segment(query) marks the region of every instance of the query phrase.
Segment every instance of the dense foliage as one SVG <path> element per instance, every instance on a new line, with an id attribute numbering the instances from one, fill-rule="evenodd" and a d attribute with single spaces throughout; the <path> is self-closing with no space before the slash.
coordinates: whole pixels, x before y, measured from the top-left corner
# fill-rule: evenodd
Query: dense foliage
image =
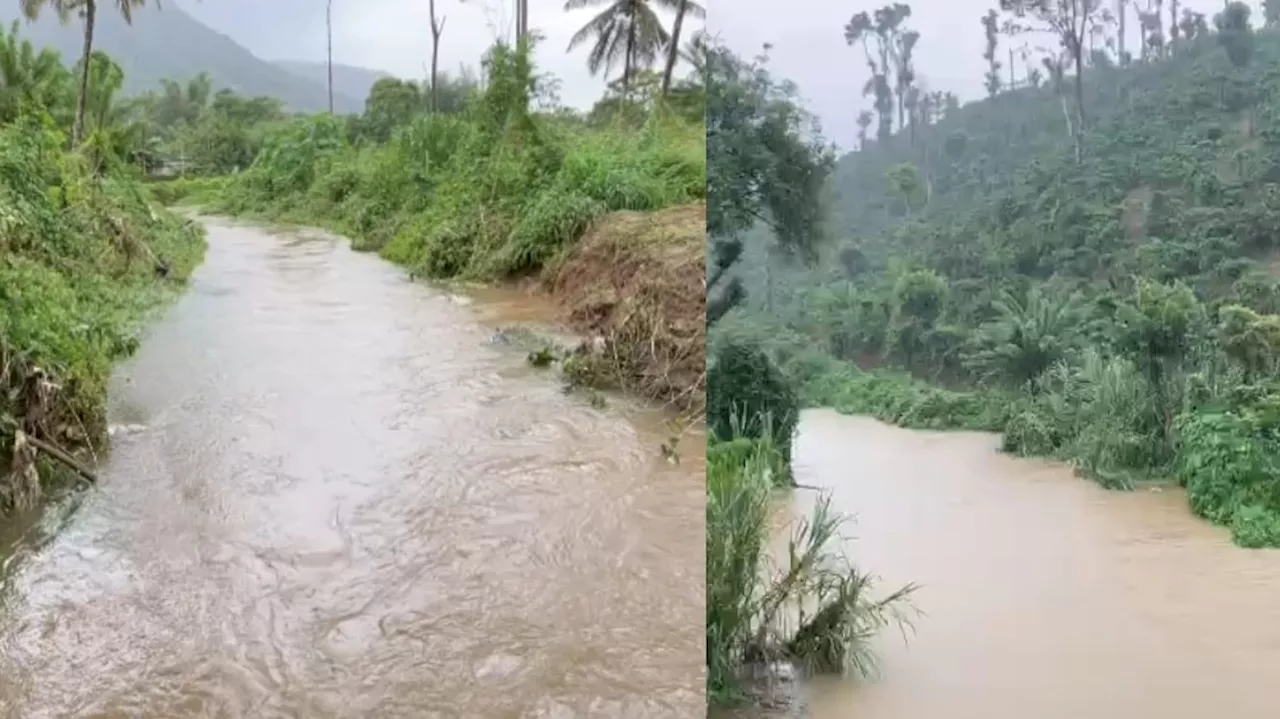
<path id="1" fill-rule="evenodd" d="M 1255 546 L 1280 543 L 1280 474 L 1271 462 L 1275 430 L 1269 409 L 1280 395 L 1274 376 L 1280 356 L 1280 284 L 1275 271 L 1280 210 L 1280 140 L 1271 129 L 1280 121 L 1280 34 L 1250 27 L 1248 6 L 1230 2 L 1210 23 L 1192 11 L 1166 26 L 1161 18 L 1143 20 L 1143 52 L 1135 58 L 1109 41 L 1091 52 L 1063 35 L 1061 51 L 1027 58 L 1020 81 L 989 83 L 990 99 L 927 113 L 908 111 L 892 129 L 839 161 L 828 186 L 829 242 L 816 268 L 776 261 L 763 252 L 773 236 L 758 226 L 748 240 L 741 279 L 748 288 L 779 288 L 725 320 L 727 330 L 771 337 L 771 351 L 805 387 L 805 400 L 878 416 L 911 426 L 959 426 L 1000 430 L 1011 452 L 1062 458 L 1110 487 L 1171 476 L 1186 487 L 1195 513 L 1231 527 L 1238 543 Z M 989 42 L 1015 42 L 1030 25 L 1069 31 L 1056 13 L 1083 0 L 1050 3 L 1006 3 L 999 22 L 984 22 Z M 1110 38 L 1113 17 L 1084 2 L 1090 34 Z"/>
<path id="2" fill-rule="evenodd" d="M 425 276 L 496 278 L 536 270 L 579 237 L 594 218 L 615 210 L 652 210 L 701 199 L 705 191 L 705 149 L 700 125 L 660 107 L 652 107 L 641 124 L 594 122 L 569 112 L 541 113 L 535 107 L 543 86 L 535 75 L 526 45 L 517 51 L 498 45 L 487 58 L 488 85 L 455 114 L 404 112 L 388 143 L 352 140 L 341 120 L 328 116 L 300 118 L 270 134 L 255 163 L 226 191 L 223 210 L 327 224 L 352 236 L 358 247 L 370 249 Z M 379 126 L 394 113 L 378 112 L 367 120 Z"/>
<path id="3" fill-rule="evenodd" d="M 784 470 L 775 479 L 782 482 L 790 479 L 789 469 L 793 437 L 799 418 L 799 398 L 795 387 L 773 364 L 769 356 L 755 346 L 729 342 L 718 347 L 708 374 L 708 398 L 707 415 L 708 429 L 717 437 L 726 438 L 738 436 L 752 438 L 773 436 Z"/>
<path id="4" fill-rule="evenodd" d="M 110 101 L 121 80 L 119 70 L 106 55 L 95 55 L 89 95 L 89 136 L 80 151 L 68 152 L 67 143 L 76 97 L 70 71 L 54 53 L 35 53 L 11 31 L 0 41 L 0 72 L 4 79 L 0 125 L 0 512 L 30 507 L 41 498 L 43 476 L 55 466 L 50 457 L 60 450 L 73 454 L 99 445 L 105 438 L 106 381 L 113 361 L 133 351 L 141 321 L 169 293 L 170 281 L 183 279 L 197 263 L 204 247 L 200 230 L 152 206 L 126 159 L 113 126 Z"/>

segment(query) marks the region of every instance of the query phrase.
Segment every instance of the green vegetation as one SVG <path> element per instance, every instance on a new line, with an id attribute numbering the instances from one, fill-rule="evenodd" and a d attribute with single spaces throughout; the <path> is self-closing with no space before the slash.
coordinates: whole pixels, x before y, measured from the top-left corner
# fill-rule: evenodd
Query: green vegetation
<path id="1" fill-rule="evenodd" d="M 800 262 L 816 257 L 821 247 L 821 190 L 833 163 L 833 154 L 784 84 L 776 83 L 765 67 L 765 57 L 746 63 L 727 49 L 714 46 L 708 52 L 708 107 L 707 112 L 709 257 L 707 319 L 713 326 L 713 352 L 708 374 L 707 549 L 706 631 L 709 704 L 725 704 L 759 697 L 760 679 L 772 673 L 778 662 L 789 662 L 805 672 L 847 672 L 868 676 L 876 667 L 870 641 L 888 625 L 905 623 L 911 585 L 877 598 L 873 581 L 846 557 L 839 531 L 846 519 L 832 510 L 827 496 L 820 497 L 811 517 L 792 523 L 792 537 L 779 567 L 772 561 L 771 516 L 774 491 L 792 485 L 791 446 L 798 422 L 802 387 L 794 380 L 793 366 L 804 364 L 804 339 L 786 328 L 753 321 L 759 314 L 746 314 L 749 294 L 736 270 L 748 249 L 741 235 L 766 217 L 768 242 L 760 248 L 770 256 Z M 837 364 L 833 358 L 820 358 L 819 363 Z"/>
<path id="2" fill-rule="evenodd" d="M 575 328 L 604 340 L 603 348 L 575 359 L 574 376 L 590 376 L 592 384 L 621 387 L 695 411 L 702 403 L 705 366 L 701 251 L 706 168 L 701 79 L 697 74 L 676 84 L 663 97 L 658 73 L 634 68 L 625 91 L 619 79 L 593 111 L 585 115 L 561 108 L 540 109 L 554 84 L 531 66 L 529 42 L 516 49 L 497 44 L 485 58 L 486 84 L 482 90 L 465 78 L 441 78 L 432 113 L 430 91 L 392 78 L 375 82 L 362 115 L 339 118 L 327 114 L 280 121 L 267 117 L 236 120 L 208 111 L 191 127 L 218 122 L 245 137 L 263 137 L 251 166 L 227 179 L 155 184 L 156 195 L 170 201 L 201 202 L 220 212 L 296 224 L 321 225 L 350 236 L 356 249 L 374 251 L 423 278 L 503 281 L 540 274 L 545 288 L 568 305 Z M 216 155 L 236 143 L 204 144 L 212 151 L 201 167 L 226 167 Z"/>
<path id="3" fill-rule="evenodd" d="M 770 251 L 778 234 L 760 226 L 739 230 L 743 256 L 730 273 L 749 296 L 724 322 L 726 334 L 770 337 L 767 351 L 801 387 L 804 400 L 914 426 L 1000 430 L 1009 453 L 1060 458 L 1110 488 L 1169 478 L 1186 488 L 1193 513 L 1227 527 L 1241 546 L 1280 546 L 1280 468 L 1275 461 L 1280 393 L 1280 282 L 1276 274 L 1280 204 L 1280 141 L 1272 129 L 1280 120 L 1280 36 L 1272 20 L 1255 30 L 1246 4 L 1230 2 L 1210 21 L 1197 12 L 1140 13 L 1143 43 L 1137 57 L 1126 52 L 1113 12 L 1086 0 L 1008 1 L 984 18 L 989 99 L 963 106 L 924 92 L 923 74 L 910 65 L 911 32 L 909 7 L 895 6 L 854 17 L 846 31 L 851 44 L 865 45 L 880 132 L 837 162 L 827 185 L 826 240 L 812 261 L 793 261 Z M 1059 39 L 1059 49 L 1046 53 L 1023 43 L 1037 29 Z"/>
<path id="4" fill-rule="evenodd" d="M 349 142 L 344 124 L 328 115 L 299 119 L 271 135 L 257 160 L 229 189 L 221 210 L 282 220 L 325 224 L 352 236 L 358 248 L 378 251 L 386 258 L 433 278 L 497 279 L 537 270 L 583 233 L 594 219 L 613 210 L 654 210 L 698 200 L 704 195 L 705 153 L 699 126 L 679 117 L 653 114 L 643 127 L 596 125 L 575 117 L 541 116 L 529 111 L 538 87 L 526 51 L 511 52 L 499 45 L 488 59 L 489 84 L 461 114 L 413 114 L 386 144 Z M 371 124 L 385 114 L 373 103 L 366 117 Z"/>
<path id="5" fill-rule="evenodd" d="M 0 258 L 0 513 L 35 507 L 52 479 L 70 469 L 87 475 L 81 455 L 93 456 L 105 443 L 106 384 L 113 361 L 130 354 L 137 346 L 136 334 L 150 311 L 173 293 L 203 255 L 203 236 L 197 228 L 151 205 L 137 176 L 113 100 L 122 75 L 106 55 L 94 54 L 86 99 L 86 138 L 78 148 L 67 151 L 67 137 L 75 122 L 76 73 L 51 52 L 36 53 L 13 32 L 0 36 L 0 74 L 5 82 L 0 102 Z"/>

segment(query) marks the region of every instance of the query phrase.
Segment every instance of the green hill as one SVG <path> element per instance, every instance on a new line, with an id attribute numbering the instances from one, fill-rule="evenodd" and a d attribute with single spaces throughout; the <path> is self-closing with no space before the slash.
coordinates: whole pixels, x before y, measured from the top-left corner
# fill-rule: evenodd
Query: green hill
<path id="1" fill-rule="evenodd" d="M 307 76 L 296 74 L 283 66 L 260 59 L 230 38 L 203 25 L 173 3 L 165 3 L 162 10 L 149 6 L 135 12 L 133 26 L 126 24 L 116 11 L 101 11 L 96 25 L 95 48 L 106 52 L 121 65 L 126 78 L 124 92 L 134 94 L 155 88 L 163 78 L 187 79 L 207 71 L 218 88 L 228 88 L 246 96 L 267 96 L 280 99 L 292 110 L 311 112 L 325 110 L 328 104 L 326 85 Z M 59 51 L 70 65 L 79 58 L 82 45 L 81 26 L 78 21 L 62 27 L 51 14 L 32 24 L 24 23 L 23 34 L 39 47 L 51 47 Z M 364 95 L 355 96 L 335 92 L 335 112 L 354 113 L 363 111 Z M 7 24 L 20 17 L 17 2 L 0 4 L 0 20 Z"/>
<path id="2" fill-rule="evenodd" d="M 1008 452 L 1062 458 L 1109 487 L 1173 477 L 1187 489 L 1193 511 L 1230 527 L 1241 545 L 1280 545 L 1280 155 L 1280 31 L 1249 28 L 1247 7 L 1232 2 L 1217 33 L 1201 28 L 1122 68 L 1106 53 L 1094 53 L 1082 76 L 1084 128 L 1077 149 L 1074 80 L 1023 87 L 940 113 L 840 159 L 828 183 L 828 250 L 815 268 L 788 265 L 759 229 L 748 238 L 743 270 L 750 301 L 726 319 L 722 333 L 752 333 L 802 386 L 808 401 L 918 427 L 967 427 L 1001 431 Z"/>
<path id="3" fill-rule="evenodd" d="M 833 175 L 832 229 L 881 271 L 891 258 L 930 268 L 952 279 L 1019 278 L 1029 281 L 1064 275 L 1102 288 L 1136 273 L 1165 280 L 1185 279 L 1211 295 L 1222 295 L 1233 281 L 1252 270 L 1262 271 L 1274 244 L 1268 217 L 1277 213 L 1274 194 L 1280 174 L 1280 56 L 1280 34 L 1259 33 L 1251 65 L 1234 69 L 1213 37 L 1182 46 L 1169 58 L 1124 70 L 1108 65 L 1085 72 L 1085 107 L 1090 122 L 1083 138 L 1084 158 L 1077 164 L 1059 96 L 1051 88 L 1025 89 L 961 107 L 937 123 L 918 129 L 914 143 L 901 135 L 841 159 Z M 908 187 L 895 189 L 894 167 Z"/>
<path id="4" fill-rule="evenodd" d="M 389 73 L 366 68 L 335 63 L 333 67 L 333 77 L 335 96 L 340 95 L 362 101 L 368 97 L 369 92 L 374 83 L 381 79 L 392 77 Z M 298 61 L 276 61 L 276 65 L 297 76 L 309 80 L 322 86 L 326 86 L 328 68 L 324 62 Z"/>

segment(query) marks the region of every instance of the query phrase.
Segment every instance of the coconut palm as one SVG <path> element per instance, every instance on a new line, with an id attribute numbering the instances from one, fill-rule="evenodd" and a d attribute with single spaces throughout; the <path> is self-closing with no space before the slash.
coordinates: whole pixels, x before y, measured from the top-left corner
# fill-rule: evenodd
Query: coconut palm
<path id="1" fill-rule="evenodd" d="M 648 0 L 567 0 L 564 9 L 569 11 L 605 5 L 603 9 L 572 37 L 568 47 L 569 52 L 589 41 L 594 41 L 588 59 L 588 68 L 594 76 L 603 69 L 606 75 L 621 61 L 623 67 L 622 90 L 625 97 L 635 68 L 651 66 L 657 59 L 659 52 L 669 46 L 670 36 Z M 677 9 L 682 0 L 655 0 L 669 9 Z"/>
<path id="2" fill-rule="evenodd" d="M 680 38 L 684 19 L 686 15 L 701 19 L 705 17 L 705 8 L 692 0 L 678 0 L 676 15 L 667 49 L 667 58 L 663 76 L 661 91 L 662 95 L 666 96 L 670 89 L 674 68 L 681 55 Z"/>
<path id="3" fill-rule="evenodd" d="M 72 146 L 78 145 L 83 134 L 86 106 L 86 97 L 89 85 L 94 32 L 99 0 L 19 0 L 22 12 L 30 20 L 34 21 L 46 10 L 54 12 L 63 24 L 68 23 L 74 15 L 84 19 L 84 39 L 80 62 L 81 75 L 77 98 L 76 112 L 72 133 Z M 127 23 L 131 24 L 134 9 L 145 5 L 147 0 L 109 0 L 115 7 Z M 153 0 L 153 4 L 159 6 L 161 0 Z"/>

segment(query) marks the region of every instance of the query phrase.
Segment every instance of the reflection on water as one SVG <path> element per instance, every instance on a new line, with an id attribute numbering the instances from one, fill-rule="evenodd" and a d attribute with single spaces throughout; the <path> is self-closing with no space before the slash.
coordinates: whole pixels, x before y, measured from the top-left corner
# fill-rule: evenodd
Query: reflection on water
<path id="1" fill-rule="evenodd" d="M 0 715 L 15 717 L 679 717 L 702 713 L 703 464 L 699 437 L 686 437 L 684 464 L 674 468 L 657 451 L 666 434 L 660 417 L 592 408 L 524 364 L 522 355 L 484 342 L 504 313 L 482 299 L 469 307 L 405 279 L 402 272 L 318 234 L 275 237 L 251 228 L 212 222 L 208 257 L 187 295 L 116 377 L 113 420 L 144 427 L 118 436 L 101 484 L 51 543 L 16 560 L 0 601 Z"/>
<path id="2" fill-rule="evenodd" d="M 912 581 L 922 584 L 915 601 L 924 614 L 909 645 L 891 631 L 882 637 L 883 677 L 872 684 L 826 677 L 809 683 L 804 691 L 813 719 L 1081 719 L 1191 718 L 1272 719 L 1280 714 L 1280 553 L 1234 548 L 1225 532 L 1191 517 L 1180 491 L 1108 493 L 1059 466 L 998 455 L 991 435 L 918 432 L 822 410 L 804 415 L 796 450 L 797 481 L 832 488 L 835 506 L 858 517 L 849 544 L 855 561 L 881 575 L 885 589 Z M 805 511 L 813 494 L 800 491 L 793 511 Z"/>

